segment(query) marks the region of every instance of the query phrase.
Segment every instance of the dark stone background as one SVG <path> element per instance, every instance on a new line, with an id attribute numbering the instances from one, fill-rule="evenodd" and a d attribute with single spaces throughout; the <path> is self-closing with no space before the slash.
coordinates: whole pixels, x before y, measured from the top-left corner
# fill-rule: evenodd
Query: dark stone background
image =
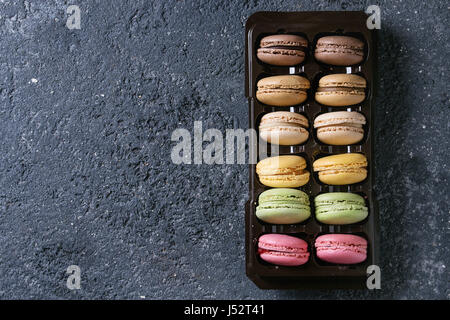
<path id="1" fill-rule="evenodd" d="M 203 1 L 6 1 L 0 3 L 0 260 L 0 298 L 152 299 L 157 298 L 192 299 L 433 298 L 449 298 L 448 248 L 449 196 L 448 180 L 449 100 L 448 96 L 449 8 L 447 1 Z M 203 120 L 203 129 L 247 128 L 247 105 L 244 93 L 244 23 L 255 11 L 364 10 L 369 4 L 378 4 L 382 11 L 382 28 L 379 32 L 379 87 L 376 106 L 376 189 L 380 203 L 382 291 L 261 291 L 245 276 L 244 229 L 244 204 L 247 199 L 248 181 L 247 165 L 173 165 L 170 159 L 172 130 L 181 127 L 192 131 L 194 120 Z M 72 264 L 80 265 L 82 272 L 82 290 L 70 291 L 66 288 L 66 268 Z M 72 3 L 81 7 L 81 30 L 69 30 L 65 25 L 68 14 L 64 11 Z"/>

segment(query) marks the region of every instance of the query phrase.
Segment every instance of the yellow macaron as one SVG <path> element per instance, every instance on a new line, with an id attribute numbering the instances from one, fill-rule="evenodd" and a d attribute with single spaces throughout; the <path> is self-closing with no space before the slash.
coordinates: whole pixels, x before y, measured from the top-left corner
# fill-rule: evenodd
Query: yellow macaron
<path id="1" fill-rule="evenodd" d="M 341 154 L 323 157 L 313 162 L 313 171 L 318 172 L 319 180 L 326 184 L 333 185 L 344 185 L 357 183 L 363 181 L 367 176 L 367 159 L 363 154 L 357 153 L 348 153 L 344 154 Z"/>
<path id="2" fill-rule="evenodd" d="M 265 185 L 271 187 L 276 187 L 293 188 L 305 185 L 309 180 L 310 173 L 306 170 L 306 162 L 303 157 L 294 155 L 283 155 L 281 156 L 269 157 L 258 162 L 256 166 L 256 173 L 258 174 L 260 182 Z"/>

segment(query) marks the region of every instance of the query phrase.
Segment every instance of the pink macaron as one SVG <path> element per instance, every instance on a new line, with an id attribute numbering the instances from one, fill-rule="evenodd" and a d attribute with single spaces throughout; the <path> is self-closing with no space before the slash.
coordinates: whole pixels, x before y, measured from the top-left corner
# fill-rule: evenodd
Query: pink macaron
<path id="1" fill-rule="evenodd" d="M 258 239 L 258 252 L 262 260 L 263 260 L 272 264 L 283 266 L 297 266 L 305 264 L 309 260 L 308 243 L 299 238 L 281 234 L 265 234 Z"/>
<path id="2" fill-rule="evenodd" d="M 317 257 L 322 260 L 330 263 L 341 264 L 356 264 L 365 261 L 367 257 L 367 240 L 359 236 L 348 234 L 326 234 L 316 238 L 315 245 Z"/>

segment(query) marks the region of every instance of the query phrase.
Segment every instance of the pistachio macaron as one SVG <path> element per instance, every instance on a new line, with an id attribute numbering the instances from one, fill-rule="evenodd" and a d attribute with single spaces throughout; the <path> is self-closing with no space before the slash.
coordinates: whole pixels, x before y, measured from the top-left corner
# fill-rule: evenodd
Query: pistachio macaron
<path id="1" fill-rule="evenodd" d="M 364 136 L 364 131 L 363 126 L 366 122 L 364 115 L 358 112 L 348 111 L 339 111 L 335 112 L 332 112 L 321 114 L 314 119 L 314 128 L 317 129 L 317 138 L 323 143 L 331 145 L 349 145 L 354 144 L 362 140 Z"/>
<path id="2" fill-rule="evenodd" d="M 357 153 L 347 153 L 343 154 L 333 155 L 320 158 L 313 163 L 313 170 L 318 173 L 319 180 L 325 184 L 334 185 L 344 185 L 357 183 L 363 181 L 367 176 L 367 159 L 363 154 Z"/>
<path id="3" fill-rule="evenodd" d="M 311 214 L 309 196 L 304 192 L 296 189 L 286 188 L 272 188 L 261 193 L 258 199 L 258 205 L 256 208 L 256 216 L 262 221 L 273 224 L 293 224 L 300 223 L 309 218 Z"/>
<path id="4" fill-rule="evenodd" d="M 256 172 L 258 175 L 260 182 L 265 185 L 270 187 L 293 188 L 299 187 L 305 185 L 309 180 L 310 173 L 306 169 L 306 161 L 303 157 L 295 155 L 284 155 L 280 156 L 269 157 L 258 162 L 256 166 Z"/>
<path id="5" fill-rule="evenodd" d="M 315 94 L 315 100 L 323 105 L 340 107 L 345 106 L 354 105 L 364 101 L 365 97 L 366 80 L 361 76 L 354 74 L 331 74 L 321 78 L 319 81 L 319 85 Z"/>
<path id="6" fill-rule="evenodd" d="M 308 45 L 307 40 L 301 36 L 288 34 L 279 34 L 277 35 L 272 35 L 261 38 L 260 47 L 257 51 L 257 55 L 258 59 L 270 65 L 283 66 L 291 66 L 299 64 L 304 61 Z"/>
<path id="7" fill-rule="evenodd" d="M 279 106 L 281 107 L 297 105 L 303 102 L 307 99 L 307 91 L 310 87 L 310 83 L 308 79 L 298 75 L 281 75 L 277 76 L 272 76 L 263 78 L 257 82 L 256 99 L 265 104 L 272 106 Z"/>
<path id="8" fill-rule="evenodd" d="M 368 215 L 368 210 L 363 197 L 357 194 L 348 192 L 332 192 L 330 193 L 324 193 L 316 196 L 314 200 L 315 208 L 315 215 L 317 220 L 325 224 L 331 224 L 340 225 L 357 223 L 364 220 Z"/>
<path id="9" fill-rule="evenodd" d="M 262 139 L 272 144 L 287 145 L 295 145 L 303 143 L 308 139 L 309 133 L 307 129 L 309 125 L 306 117 L 299 113 L 282 111 L 278 111 L 265 114 L 261 119 L 259 127 L 259 134 Z"/>

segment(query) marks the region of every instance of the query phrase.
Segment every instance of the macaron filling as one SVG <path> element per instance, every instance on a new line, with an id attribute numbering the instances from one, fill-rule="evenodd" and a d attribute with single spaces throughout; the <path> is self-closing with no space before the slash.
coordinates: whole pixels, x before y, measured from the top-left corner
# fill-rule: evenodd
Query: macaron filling
<path id="1" fill-rule="evenodd" d="M 362 47 L 358 46 L 344 45 L 340 44 L 324 43 L 319 43 L 321 42 L 317 43 L 315 52 L 318 53 L 343 53 L 357 55 L 362 57 L 364 56 L 364 52 Z"/>
<path id="2" fill-rule="evenodd" d="M 337 91 L 350 92 L 361 93 L 361 94 L 365 93 L 365 88 L 359 87 L 352 87 L 340 86 L 337 86 L 333 87 L 319 87 L 317 90 L 317 92 L 339 92 Z"/>
<path id="3" fill-rule="evenodd" d="M 258 49 L 258 53 L 280 54 L 287 55 L 292 55 L 297 56 L 304 57 L 306 52 L 307 48 L 303 46 L 298 46 L 280 45 L 277 45 L 273 46 L 266 46 Z"/>
<path id="4" fill-rule="evenodd" d="M 338 250 L 355 252 L 361 254 L 366 254 L 367 252 L 367 245 L 359 244 L 342 244 L 338 242 L 328 241 L 330 242 L 324 243 L 322 242 L 318 244 L 316 244 L 316 251 L 318 252 L 332 250 Z"/>

